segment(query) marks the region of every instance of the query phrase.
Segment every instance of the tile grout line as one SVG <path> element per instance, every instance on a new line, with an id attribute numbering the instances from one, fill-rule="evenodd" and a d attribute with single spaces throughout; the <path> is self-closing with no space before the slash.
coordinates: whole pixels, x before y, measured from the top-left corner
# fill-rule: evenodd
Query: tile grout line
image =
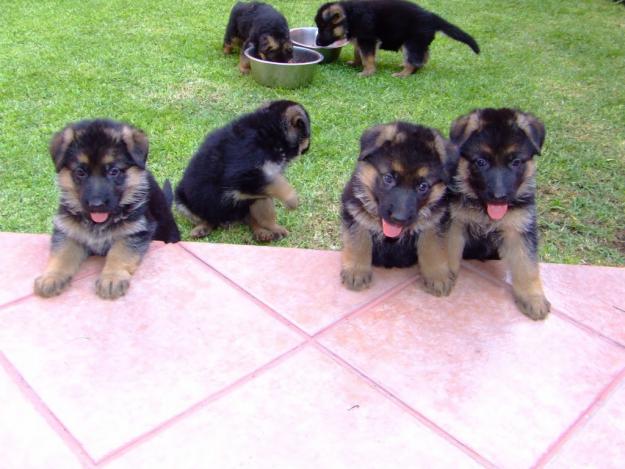
<path id="1" fill-rule="evenodd" d="M 298 352 L 310 343 L 310 339 L 297 345 L 255 369 L 207 396 L 176 415 L 165 420 L 151 429 L 130 440 L 119 447 L 111 451 L 95 462 L 97 467 L 101 467 L 122 456 L 136 447 L 141 445 L 187 418 L 194 414 L 213 402 L 218 400 L 228 394 L 282 363 Z"/>
<path id="2" fill-rule="evenodd" d="M 405 402 L 372 378 L 340 356 L 322 344 L 313 339 L 311 342 L 318 350 L 331 358 L 335 362 L 358 376 L 362 379 L 375 390 L 403 410 L 408 413 L 427 428 L 432 431 L 444 440 L 456 447 L 484 467 L 493 468 L 497 467 L 483 456 L 461 441 Z"/>
<path id="3" fill-rule="evenodd" d="M 570 425 L 545 451 L 531 467 L 536 468 L 544 467 L 559 451 L 573 435 L 582 429 L 594 416 L 603 406 L 615 389 L 621 384 L 625 382 L 625 367 L 616 374 L 616 375 L 595 398 Z"/>
<path id="4" fill-rule="evenodd" d="M 620 348 L 625 348 L 625 344 L 621 343 L 617 340 L 606 335 L 592 327 L 580 322 L 560 308 L 552 305 L 551 308 L 551 313 L 563 320 L 582 330 L 591 336 L 597 337 L 603 341 Z M 477 267 L 471 265 L 463 261 L 462 265 L 493 284 L 504 287 L 507 291 L 512 292 L 511 285 L 507 282 L 503 281 L 488 273 L 483 271 Z"/>
<path id="5" fill-rule="evenodd" d="M 83 447 L 76 437 L 74 437 L 61 421 L 52 411 L 28 383 L 13 364 L 9 360 L 4 353 L 0 351 L 0 366 L 2 366 L 11 380 L 17 387 L 21 393 L 32 406 L 39 416 L 41 416 L 70 451 L 85 468 L 96 468 L 96 463 L 94 460 Z"/>

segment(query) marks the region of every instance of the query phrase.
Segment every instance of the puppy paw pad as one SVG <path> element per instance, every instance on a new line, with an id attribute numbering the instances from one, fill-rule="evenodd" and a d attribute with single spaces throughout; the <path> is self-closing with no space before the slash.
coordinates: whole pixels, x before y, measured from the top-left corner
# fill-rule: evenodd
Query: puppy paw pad
<path id="1" fill-rule="evenodd" d="M 363 290 L 369 288 L 372 282 L 372 271 L 370 270 L 363 271 L 359 270 L 353 270 L 343 269 L 341 272 L 341 280 L 343 284 L 347 288 L 351 290 L 358 291 Z"/>
<path id="2" fill-rule="evenodd" d="M 130 279 L 128 275 L 104 274 L 96 281 L 96 292 L 102 299 L 115 299 L 125 295 L 130 285 Z"/>
<path id="3" fill-rule="evenodd" d="M 39 296 L 47 298 L 48 297 L 52 297 L 58 295 L 70 284 L 71 276 L 52 274 L 42 275 L 35 280 L 34 287 L 34 293 Z"/>

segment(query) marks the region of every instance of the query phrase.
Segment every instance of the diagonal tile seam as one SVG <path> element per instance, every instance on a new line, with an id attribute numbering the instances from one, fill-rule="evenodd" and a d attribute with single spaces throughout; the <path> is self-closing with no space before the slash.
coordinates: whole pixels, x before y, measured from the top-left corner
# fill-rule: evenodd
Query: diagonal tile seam
<path id="1" fill-rule="evenodd" d="M 307 340 L 302 346 L 310 344 L 329 357 L 336 363 L 359 377 L 375 391 L 407 413 L 448 442 L 456 447 L 483 466 L 494 469 L 496 466 L 478 453 L 406 403 L 382 385 L 318 342 L 317 338 L 335 325 L 349 318 L 368 310 L 386 299 L 402 290 L 412 283 L 419 275 L 414 276 L 401 282 L 383 293 L 376 298 L 364 305 L 345 315 L 333 323 L 314 334 L 310 335 L 255 296 L 199 257 L 188 251 L 196 259 L 217 273 L 235 287 L 256 301 L 266 311 L 272 316 L 306 336 Z"/>
<path id="2" fill-rule="evenodd" d="M 304 341 L 270 360 L 264 364 L 223 387 L 188 407 L 184 410 L 176 415 L 167 419 L 146 432 L 141 434 L 106 454 L 96 462 L 97 467 L 101 467 L 121 457 L 136 447 L 145 443 L 160 433 L 174 426 L 181 421 L 189 417 L 218 399 L 269 371 L 288 359 L 309 344 L 311 341 Z"/>
<path id="3" fill-rule="evenodd" d="M 615 375 L 615 376 L 595 398 L 569 426 L 546 450 L 531 467 L 532 469 L 544 467 L 559 451 L 570 438 L 584 427 L 605 404 L 619 385 L 625 383 L 625 367 Z"/>
<path id="4" fill-rule="evenodd" d="M 82 445 L 71 433 L 24 378 L 1 350 L 0 352 L 0 367 L 5 370 L 9 378 L 16 386 L 27 401 L 32 405 L 34 409 L 46 422 L 70 451 L 85 468 L 96 468 L 96 463 L 87 452 Z"/>
<path id="5" fill-rule="evenodd" d="M 449 443 L 458 448 L 464 453 L 483 466 L 489 468 L 496 468 L 497 466 L 481 455 L 476 451 L 414 408 L 405 402 L 382 384 L 370 377 L 361 370 L 328 348 L 317 341 L 313 340 L 312 342 L 316 348 L 338 364 L 350 371 L 366 382 L 371 387 L 388 400 L 410 415 L 430 430 Z"/>
<path id="6" fill-rule="evenodd" d="M 591 336 L 597 337 L 603 341 L 622 349 L 625 349 L 625 343 L 622 343 L 617 340 L 610 337 L 595 329 L 591 326 L 584 324 L 568 314 L 563 310 L 552 305 L 551 308 L 551 314 L 555 315 L 559 318 L 571 324 Z M 477 274 L 491 283 L 500 286 L 502 286 L 511 293 L 512 293 L 511 285 L 504 281 L 495 277 L 468 263 L 462 262 L 463 266 Z"/>
<path id="7" fill-rule="evenodd" d="M 21 303 L 35 296 L 33 292 L 32 292 L 14 299 L 4 303 L 0 304 L 0 312 L 4 309 Z M 99 271 L 95 270 L 92 271 L 88 270 L 81 273 L 80 272 L 72 278 L 70 284 L 67 288 L 71 288 L 71 284 L 75 282 L 81 281 L 92 276 L 98 275 Z M 160 243 L 156 245 L 151 245 L 151 252 L 155 251 L 165 246 L 165 244 Z M 32 279 L 33 283 L 36 277 Z"/>

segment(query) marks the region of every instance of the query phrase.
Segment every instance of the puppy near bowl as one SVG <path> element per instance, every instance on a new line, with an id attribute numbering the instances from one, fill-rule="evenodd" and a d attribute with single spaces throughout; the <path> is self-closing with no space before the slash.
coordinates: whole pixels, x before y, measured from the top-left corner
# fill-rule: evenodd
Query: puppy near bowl
<path id="1" fill-rule="evenodd" d="M 290 38 L 294 45 L 304 47 L 318 52 L 322 54 L 324 58 L 323 63 L 330 63 L 336 61 L 340 55 L 342 47 L 350 42 L 346 39 L 338 40 L 326 46 L 321 46 L 317 45 L 316 41 L 318 30 L 316 27 L 302 27 L 300 28 L 294 28 L 290 30 Z"/>
<path id="2" fill-rule="evenodd" d="M 253 56 L 253 46 L 245 50 L 244 54 L 249 59 L 251 68 L 251 75 L 258 83 L 268 87 L 297 88 L 308 85 L 312 80 L 317 64 L 323 60 L 323 56 L 319 52 L 298 46 L 294 46 L 293 59 L 288 63 L 269 62 Z"/>

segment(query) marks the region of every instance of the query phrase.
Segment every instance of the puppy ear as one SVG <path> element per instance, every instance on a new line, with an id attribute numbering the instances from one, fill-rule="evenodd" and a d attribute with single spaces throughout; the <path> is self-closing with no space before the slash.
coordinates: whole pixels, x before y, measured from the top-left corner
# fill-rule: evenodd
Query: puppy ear
<path id="1" fill-rule="evenodd" d="M 122 140 L 124 143 L 135 164 L 141 169 L 145 169 L 146 160 L 148 155 L 149 145 L 147 136 L 141 131 L 126 125 L 122 128 Z"/>
<path id="2" fill-rule="evenodd" d="M 322 14 L 322 18 L 326 21 L 330 22 L 332 24 L 337 24 L 344 20 L 346 15 L 342 7 L 336 3 L 330 5 Z"/>
<path id="3" fill-rule="evenodd" d="M 472 134 L 480 128 L 480 111 L 473 111 L 472 113 L 460 117 L 453 122 L 450 131 L 450 140 L 456 145 L 460 146 L 468 140 Z"/>
<path id="4" fill-rule="evenodd" d="M 300 105 L 292 105 L 286 109 L 284 113 L 284 118 L 286 130 L 286 137 L 288 142 L 292 145 L 299 144 L 300 139 L 309 137 L 310 131 L 310 120 L 304 108 Z"/>
<path id="5" fill-rule="evenodd" d="M 546 135 L 546 131 L 544 125 L 535 117 L 529 113 L 517 112 L 516 115 L 516 124 L 526 135 L 533 146 L 536 154 L 540 155 L 542 146 Z"/>
<path id="6" fill-rule="evenodd" d="M 443 170 L 443 178 L 445 183 L 449 183 L 455 174 L 459 159 L 459 154 L 458 147 L 453 144 L 449 141 L 443 138 L 441 134 L 433 130 L 434 138 L 434 149 L 437 153 L 442 164 Z"/>
<path id="7" fill-rule="evenodd" d="M 399 130 L 398 123 L 391 123 L 389 124 L 378 125 L 366 130 L 361 137 L 361 152 L 359 157 L 359 161 L 365 160 L 383 148 L 385 148 L 394 143 L 397 144 L 404 142 L 406 138 L 406 133 Z"/>
<path id="8" fill-rule="evenodd" d="M 56 172 L 59 172 L 63 167 L 65 160 L 65 152 L 74 139 L 75 133 L 71 126 L 68 126 L 55 134 L 52 139 L 49 146 L 49 151 L 54 163 Z"/>
<path id="9" fill-rule="evenodd" d="M 259 52 L 271 51 L 272 50 L 277 50 L 280 46 L 277 40 L 271 35 L 264 33 L 259 38 Z"/>

